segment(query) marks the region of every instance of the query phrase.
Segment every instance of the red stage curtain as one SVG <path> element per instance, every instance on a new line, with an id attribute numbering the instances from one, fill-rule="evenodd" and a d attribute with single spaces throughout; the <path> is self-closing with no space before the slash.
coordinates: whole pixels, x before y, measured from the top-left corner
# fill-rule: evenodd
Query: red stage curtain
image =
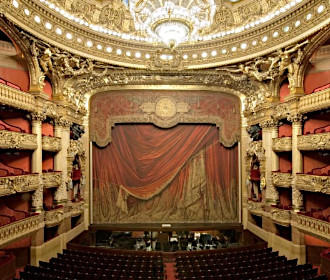
<path id="1" fill-rule="evenodd" d="M 235 219 L 237 214 L 237 147 L 228 150 L 218 143 L 218 131 L 216 127 L 211 125 L 179 125 L 170 129 L 161 129 L 149 124 L 133 125 L 117 125 L 112 132 L 112 142 L 108 147 L 101 149 L 94 145 L 93 150 L 94 217 L 95 222 L 114 222 L 114 220 L 122 221 L 126 218 L 144 214 L 153 221 L 153 217 L 164 220 L 172 216 L 176 221 L 188 219 L 198 208 L 202 207 L 203 215 L 198 219 L 207 220 L 219 220 L 219 214 L 213 215 L 215 211 L 220 212 L 230 220 Z"/>

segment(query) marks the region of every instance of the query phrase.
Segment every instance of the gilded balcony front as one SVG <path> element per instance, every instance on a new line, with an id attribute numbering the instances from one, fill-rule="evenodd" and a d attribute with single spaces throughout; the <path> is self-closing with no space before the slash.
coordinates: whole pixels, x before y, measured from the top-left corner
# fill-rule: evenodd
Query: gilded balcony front
<path id="1" fill-rule="evenodd" d="M 327 194 L 330 194 L 330 176 L 311 175 L 309 174 L 297 174 L 296 177 L 296 185 L 299 190 L 303 190 L 311 192 L 319 192 Z"/>
<path id="2" fill-rule="evenodd" d="M 32 134 L 17 132 L 5 130 L 0 130 L 0 149 L 14 149 L 35 150 L 37 147 L 37 136 L 34 134 Z"/>

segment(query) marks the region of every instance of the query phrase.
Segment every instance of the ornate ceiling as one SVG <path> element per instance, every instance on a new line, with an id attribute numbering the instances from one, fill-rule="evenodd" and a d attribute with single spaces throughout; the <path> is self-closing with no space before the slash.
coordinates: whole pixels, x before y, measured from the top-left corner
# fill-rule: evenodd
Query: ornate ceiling
<path id="1" fill-rule="evenodd" d="M 164 69 L 197 69 L 214 67 L 254 58 L 302 40 L 330 22 L 329 0 L 263 0 L 259 1 L 249 0 L 234 1 L 226 0 L 213 0 L 215 8 L 211 25 L 199 30 L 195 37 L 173 49 L 167 47 L 163 44 L 154 40 L 145 30 L 137 30 L 132 13 L 131 5 L 150 8 L 152 3 L 162 6 L 163 0 L 146 1 L 142 0 L 131 0 L 127 1 L 115 0 L 1 0 L 0 7 L 2 13 L 21 27 L 36 36 L 57 46 L 73 53 L 116 65 L 136 68 L 157 70 Z M 196 5 L 207 10 L 207 0 L 192 0 Z M 179 5 L 192 2 L 183 0 L 172 0 Z"/>

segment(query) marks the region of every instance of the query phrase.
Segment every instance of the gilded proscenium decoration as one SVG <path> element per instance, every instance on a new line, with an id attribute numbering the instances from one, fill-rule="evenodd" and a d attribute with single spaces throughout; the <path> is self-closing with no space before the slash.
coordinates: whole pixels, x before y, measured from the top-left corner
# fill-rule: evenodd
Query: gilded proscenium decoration
<path id="1" fill-rule="evenodd" d="M 282 137 L 280 138 L 273 138 L 273 142 L 272 147 L 273 151 L 279 152 L 290 151 L 292 150 L 292 137 Z"/>
<path id="2" fill-rule="evenodd" d="M 33 150 L 37 148 L 37 136 L 34 134 L 15 132 L 4 130 L 0 130 L 0 148 L 3 149 L 18 149 Z"/>
<path id="3" fill-rule="evenodd" d="M 297 174 L 296 177 L 296 186 L 299 190 L 303 190 L 311 192 L 319 192 L 327 194 L 330 194 L 330 176 L 308 175 L 310 174 Z"/>
<path id="4" fill-rule="evenodd" d="M 240 110 L 239 101 L 236 97 L 225 94 L 205 91 L 172 91 L 166 90 L 162 91 L 146 90 L 141 90 L 138 94 L 134 91 L 126 90 L 128 91 L 112 91 L 111 94 L 106 93 L 98 94 L 92 97 L 90 108 L 91 108 L 90 121 L 90 134 L 91 140 L 96 142 L 100 146 L 105 146 L 111 142 L 111 129 L 115 124 L 126 123 L 152 123 L 160 127 L 167 128 L 172 127 L 180 123 L 200 123 L 215 124 L 219 129 L 219 139 L 221 143 L 227 147 L 234 145 L 239 139 L 240 131 Z"/>
<path id="5" fill-rule="evenodd" d="M 60 151 L 62 147 L 61 146 L 61 139 L 57 137 L 43 136 L 42 139 L 42 149 L 46 151 L 56 152 Z"/>
<path id="6" fill-rule="evenodd" d="M 292 183 L 292 175 L 291 173 L 273 172 L 272 173 L 272 179 L 273 185 L 281 187 L 291 187 Z"/>
<path id="7" fill-rule="evenodd" d="M 62 173 L 58 171 L 59 172 L 50 172 L 42 173 L 42 180 L 44 188 L 46 188 L 59 187 L 62 183 Z"/>
<path id="8" fill-rule="evenodd" d="M 4 226 L 0 226 L 0 245 L 5 244 L 18 239 L 19 238 L 36 231 L 39 229 L 44 227 L 44 218 L 42 214 L 37 215 L 29 217 L 22 220 L 17 221 Z"/>
<path id="9" fill-rule="evenodd" d="M 62 207 L 63 208 L 53 209 L 55 210 L 45 211 L 44 214 L 45 226 L 47 227 L 51 227 L 55 226 L 59 224 L 63 221 L 64 217 L 64 208 Z"/>
<path id="10" fill-rule="evenodd" d="M 329 242 L 330 240 L 330 223 L 317 219 L 308 216 L 297 214 L 292 214 L 292 220 L 291 225 L 303 231 L 304 232 L 320 237 L 325 240 Z"/>
<path id="11" fill-rule="evenodd" d="M 327 133 L 323 133 L 304 135 L 298 136 L 298 149 L 301 150 L 305 151 L 322 150 L 330 150 L 330 134 L 329 132 Z"/>

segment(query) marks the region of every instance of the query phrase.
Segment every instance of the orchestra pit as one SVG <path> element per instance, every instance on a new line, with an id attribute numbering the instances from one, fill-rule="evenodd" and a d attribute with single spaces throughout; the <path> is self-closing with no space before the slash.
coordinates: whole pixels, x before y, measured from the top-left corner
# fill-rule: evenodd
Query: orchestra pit
<path id="1" fill-rule="evenodd" d="M 0 280 L 140 280 L 330 280 L 330 0 L 0 0 Z"/>

